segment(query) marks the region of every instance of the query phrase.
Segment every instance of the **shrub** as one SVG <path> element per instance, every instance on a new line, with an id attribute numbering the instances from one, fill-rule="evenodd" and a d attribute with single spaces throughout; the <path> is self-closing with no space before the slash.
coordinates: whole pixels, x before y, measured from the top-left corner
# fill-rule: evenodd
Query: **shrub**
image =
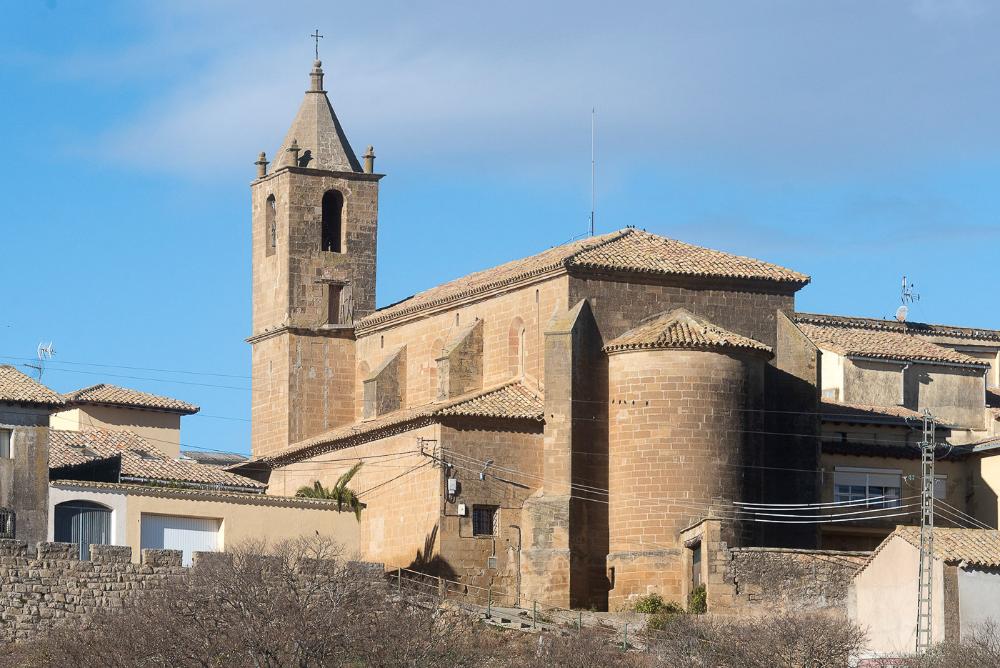
<path id="1" fill-rule="evenodd" d="M 667 602 L 657 593 L 652 593 L 637 599 L 631 608 L 635 612 L 650 614 L 656 614 L 662 612 L 673 614 L 683 613 L 681 606 L 674 602 Z"/>
<path id="2" fill-rule="evenodd" d="M 865 634 L 860 628 L 842 619 L 812 614 L 787 614 L 746 620 L 713 620 L 693 615 L 673 615 L 665 628 L 647 628 L 645 638 L 650 655 L 655 657 L 658 666 L 723 666 L 729 668 L 797 668 L 827 666 L 844 666 L 864 648 Z"/>
<path id="3" fill-rule="evenodd" d="M 703 614 L 707 612 L 707 594 L 705 585 L 703 584 L 695 588 L 689 593 L 688 600 L 687 612 L 693 614 Z"/>

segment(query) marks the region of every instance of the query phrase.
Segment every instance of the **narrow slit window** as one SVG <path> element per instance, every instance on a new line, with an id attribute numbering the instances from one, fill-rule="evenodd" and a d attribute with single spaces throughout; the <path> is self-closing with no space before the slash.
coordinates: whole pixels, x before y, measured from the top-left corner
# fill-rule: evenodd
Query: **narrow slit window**
<path id="1" fill-rule="evenodd" d="M 0 429 L 0 459 L 12 459 L 11 442 L 11 430 L 4 429 Z"/>
<path id="2" fill-rule="evenodd" d="M 265 208 L 265 215 L 266 255 L 270 256 L 274 254 L 276 250 L 277 242 L 276 215 L 276 201 L 274 195 L 268 197 Z"/>
<path id="3" fill-rule="evenodd" d="M 341 310 L 343 285 L 329 284 L 327 294 L 327 324 L 335 325 L 342 324 L 341 319 Z"/>

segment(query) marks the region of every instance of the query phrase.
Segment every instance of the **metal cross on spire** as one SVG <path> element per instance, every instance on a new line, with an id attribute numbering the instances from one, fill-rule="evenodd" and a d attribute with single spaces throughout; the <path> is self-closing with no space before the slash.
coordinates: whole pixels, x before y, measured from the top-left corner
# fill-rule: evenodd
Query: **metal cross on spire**
<path id="1" fill-rule="evenodd" d="M 325 37 L 319 33 L 318 28 L 309 36 L 314 39 L 315 43 L 315 59 L 319 61 L 318 49 L 319 39 Z"/>

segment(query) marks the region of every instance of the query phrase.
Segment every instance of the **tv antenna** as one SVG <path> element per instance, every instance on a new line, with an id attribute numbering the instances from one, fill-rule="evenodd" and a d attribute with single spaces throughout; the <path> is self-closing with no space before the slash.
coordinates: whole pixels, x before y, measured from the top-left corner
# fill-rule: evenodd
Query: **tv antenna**
<path id="1" fill-rule="evenodd" d="M 909 310 L 909 304 L 919 301 L 920 295 L 914 292 L 914 283 L 907 283 L 907 277 L 903 275 L 901 285 L 901 306 L 898 307 L 896 313 L 896 320 L 900 322 L 906 322 Z"/>
<path id="2" fill-rule="evenodd" d="M 25 364 L 26 367 L 36 370 L 38 377 L 38 381 L 41 382 L 45 368 L 46 361 L 51 359 L 55 354 L 54 344 L 50 341 L 48 344 L 39 343 L 36 349 L 36 354 L 37 364 Z"/>

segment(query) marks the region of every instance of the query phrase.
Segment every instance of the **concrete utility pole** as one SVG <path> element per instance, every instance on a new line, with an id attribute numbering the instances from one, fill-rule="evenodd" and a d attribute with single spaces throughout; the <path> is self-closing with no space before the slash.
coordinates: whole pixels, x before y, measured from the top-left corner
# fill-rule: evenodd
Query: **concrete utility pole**
<path id="1" fill-rule="evenodd" d="M 916 650 L 918 654 L 926 651 L 932 645 L 932 618 L 933 600 L 932 596 L 933 564 L 934 491 L 935 481 L 934 467 L 935 457 L 935 420 L 929 410 L 925 409 L 923 417 L 923 435 L 921 443 L 921 512 L 918 596 L 916 634 Z"/>

